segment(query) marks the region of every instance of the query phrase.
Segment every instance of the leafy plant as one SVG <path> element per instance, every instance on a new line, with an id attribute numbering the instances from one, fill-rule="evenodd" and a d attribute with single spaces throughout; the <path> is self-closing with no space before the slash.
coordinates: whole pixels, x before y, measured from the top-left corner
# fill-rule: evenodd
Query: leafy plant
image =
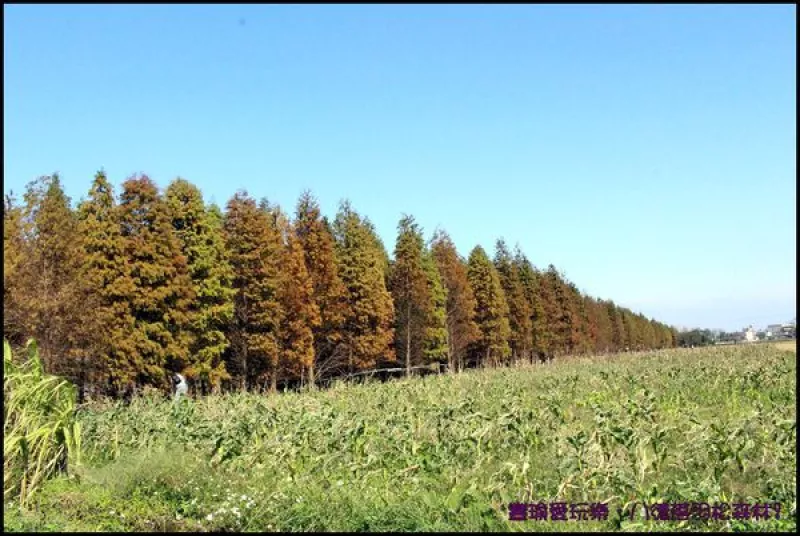
<path id="1" fill-rule="evenodd" d="M 35 341 L 31 338 L 26 345 L 27 359 L 21 363 L 15 363 L 8 341 L 4 341 L 4 501 L 15 497 L 24 505 L 46 478 L 58 472 L 67 471 L 69 458 L 79 462 L 80 448 L 80 424 L 75 421 L 75 411 L 76 389 L 71 383 L 59 377 L 45 374 Z"/>

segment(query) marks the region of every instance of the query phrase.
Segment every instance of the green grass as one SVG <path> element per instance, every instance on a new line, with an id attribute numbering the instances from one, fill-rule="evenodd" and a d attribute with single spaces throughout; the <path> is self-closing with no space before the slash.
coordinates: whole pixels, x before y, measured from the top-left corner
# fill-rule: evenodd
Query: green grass
<path id="1" fill-rule="evenodd" d="M 380 384 L 338 385 L 327 391 L 265 396 L 234 394 L 175 402 L 150 397 L 137 399 L 129 406 L 115 403 L 78 413 L 82 431 L 82 462 L 69 476 L 49 479 L 27 508 L 5 508 L 4 530 L 74 530 L 405 531 L 724 530 L 794 530 L 796 526 L 796 353 L 760 345 L 661 351 L 429 377 Z M 781 502 L 782 520 L 693 524 L 622 519 L 616 509 L 634 502 Z M 611 502 L 607 522 L 508 522 L 508 502 L 560 501 L 571 502 Z"/>

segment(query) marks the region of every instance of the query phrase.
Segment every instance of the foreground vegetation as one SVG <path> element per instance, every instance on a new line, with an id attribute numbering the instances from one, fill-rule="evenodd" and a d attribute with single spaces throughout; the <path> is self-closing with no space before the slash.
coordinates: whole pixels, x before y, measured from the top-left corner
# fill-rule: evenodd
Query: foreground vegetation
<path id="1" fill-rule="evenodd" d="M 79 455 L 80 430 L 75 421 L 75 387 L 64 379 L 44 373 L 36 342 L 31 339 L 26 346 L 26 358 L 13 360 L 9 342 L 4 342 L 4 500 L 17 498 L 23 506 L 44 480 L 59 471 L 65 472 L 70 454 Z"/>
<path id="2" fill-rule="evenodd" d="M 788 349 L 759 345 L 659 351 L 485 370 L 366 385 L 335 385 L 331 390 L 270 396 L 234 393 L 175 403 L 154 395 L 136 398 L 129 406 L 116 402 L 81 410 L 77 416 L 82 430 L 81 463 L 72 465 L 69 475 L 49 479 L 26 508 L 6 503 L 3 530 L 173 530 L 322 531 L 445 530 L 794 530 L 796 526 L 796 354 Z M 617 514 L 617 507 L 629 507 L 632 502 L 781 502 L 783 519 L 770 521 L 644 522 L 641 513 L 632 521 Z M 610 503 L 608 521 L 508 522 L 508 502 L 557 501 Z"/>

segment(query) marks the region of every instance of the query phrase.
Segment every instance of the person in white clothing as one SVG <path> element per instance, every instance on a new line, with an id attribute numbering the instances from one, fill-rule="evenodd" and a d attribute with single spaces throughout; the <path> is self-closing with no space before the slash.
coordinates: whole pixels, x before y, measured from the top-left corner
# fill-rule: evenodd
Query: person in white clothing
<path id="1" fill-rule="evenodd" d="M 185 377 L 181 374 L 175 373 L 173 376 L 173 384 L 175 392 L 175 400 L 177 400 L 182 396 L 186 396 L 188 389 L 188 384 Z"/>

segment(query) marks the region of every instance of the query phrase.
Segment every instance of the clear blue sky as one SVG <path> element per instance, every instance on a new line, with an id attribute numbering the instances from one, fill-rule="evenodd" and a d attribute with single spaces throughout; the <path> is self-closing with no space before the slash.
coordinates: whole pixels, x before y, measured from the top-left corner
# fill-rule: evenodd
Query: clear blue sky
<path id="1" fill-rule="evenodd" d="M 438 225 L 447 230 L 464 256 L 478 243 L 492 253 L 496 237 L 521 246 L 538 267 L 553 263 L 583 290 L 672 324 L 731 329 L 788 320 L 796 315 L 796 6 L 780 6 L 310 6 L 230 5 L 72 6 L 4 6 L 4 191 L 21 192 L 34 177 L 58 171 L 74 203 L 87 193 L 94 172 L 103 166 L 116 186 L 133 173 L 146 172 L 162 187 L 178 175 L 191 181 L 220 206 L 240 187 L 292 210 L 301 191 L 310 187 L 332 218 L 342 197 L 373 221 L 391 253 L 400 214 L 413 214 L 429 236 Z"/>

